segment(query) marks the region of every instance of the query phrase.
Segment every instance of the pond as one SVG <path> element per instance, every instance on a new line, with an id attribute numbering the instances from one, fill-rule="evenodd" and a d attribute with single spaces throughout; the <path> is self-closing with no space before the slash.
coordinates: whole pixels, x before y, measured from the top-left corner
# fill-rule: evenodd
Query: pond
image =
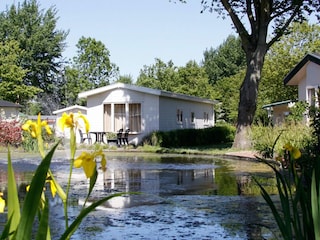
<path id="1" fill-rule="evenodd" d="M 139 195 L 126 195 L 111 199 L 88 216 L 81 224 L 71 239 L 221 239 L 275 239 L 278 235 L 273 217 L 268 207 L 261 196 L 259 190 L 252 177 L 254 176 L 267 187 L 269 192 L 276 192 L 274 185 L 275 181 L 271 172 L 264 164 L 247 161 L 232 160 L 209 157 L 171 155 L 117 154 L 113 155 L 108 153 L 107 172 L 100 172 L 91 200 L 96 200 L 116 192 L 139 192 Z M 81 169 L 75 169 L 72 178 L 72 186 L 69 205 L 69 215 L 71 220 L 78 214 L 88 190 L 88 183 Z M 21 157 L 13 160 L 17 181 L 22 198 L 25 193 L 25 186 L 29 183 L 33 173 L 40 160 L 35 158 L 25 158 Z M 58 239 L 64 229 L 63 210 L 61 201 L 57 198 L 50 200 L 50 220 L 52 239 Z M 57 156 L 53 160 L 51 168 L 60 184 L 65 185 L 68 174 L 69 164 L 65 157 Z M 6 184 L 6 160 L 2 159 L 0 163 L 0 190 L 5 192 Z M 0 214 L 0 233 L 6 218 L 5 214 Z"/>

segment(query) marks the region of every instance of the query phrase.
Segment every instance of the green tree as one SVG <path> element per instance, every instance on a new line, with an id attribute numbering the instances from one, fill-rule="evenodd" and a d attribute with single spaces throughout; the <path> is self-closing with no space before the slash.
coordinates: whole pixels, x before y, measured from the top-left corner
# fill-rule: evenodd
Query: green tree
<path id="1" fill-rule="evenodd" d="M 177 73 L 178 76 L 176 81 L 174 83 L 173 92 L 175 92 L 190 95 L 204 98 L 213 99 L 213 92 L 212 87 L 209 83 L 208 76 L 204 68 L 200 66 L 194 61 L 189 61 L 185 67 L 179 67 Z"/>
<path id="2" fill-rule="evenodd" d="M 5 42 L 0 42 L 0 86 L 1 98 L 4 100 L 10 101 L 15 103 L 24 104 L 29 100 L 32 99 L 35 95 L 41 91 L 41 89 L 32 86 L 28 86 L 23 83 L 23 79 L 27 71 L 21 68 L 23 67 L 18 66 L 19 58 L 23 51 L 19 47 L 17 42 L 13 40 Z"/>
<path id="3" fill-rule="evenodd" d="M 260 80 L 266 54 L 269 49 L 284 33 L 288 31 L 288 27 L 291 22 L 304 20 L 310 13 L 314 13 L 318 15 L 320 8 L 319 0 L 299 0 L 295 1 L 287 0 L 268 1 L 246 0 L 232 1 L 234 0 L 201 0 L 204 10 L 214 11 L 223 16 L 229 16 L 241 40 L 242 45 L 246 58 L 246 73 L 240 89 L 240 97 L 238 110 L 237 129 L 234 141 L 233 147 L 241 149 L 246 149 L 251 147 L 250 132 L 257 106 L 257 100 Z M 179 0 L 184 2 L 186 0 Z"/>
<path id="4" fill-rule="evenodd" d="M 64 84 L 61 88 L 61 92 L 63 93 L 62 102 L 62 106 L 66 107 L 67 106 L 75 105 L 76 104 L 80 105 L 84 105 L 84 102 L 80 99 L 78 99 L 78 94 L 83 91 L 87 89 L 89 89 L 88 86 L 86 79 L 82 78 L 78 69 L 73 68 L 69 66 L 68 65 L 65 69 L 64 74 Z"/>
<path id="5" fill-rule="evenodd" d="M 0 41 L 15 40 L 19 43 L 19 48 L 23 50 L 19 60 L 19 65 L 27 72 L 24 78 L 24 84 L 40 88 L 44 91 L 49 93 L 54 90 L 53 86 L 56 85 L 55 80 L 56 79 L 55 74 L 59 72 L 63 62 L 61 57 L 65 46 L 65 40 L 68 33 L 56 29 L 57 18 L 55 16 L 57 11 L 53 8 L 50 8 L 46 11 L 40 10 L 36 0 L 32 0 L 28 1 L 25 1 L 17 6 L 13 4 L 10 8 L 0 14 Z"/>
<path id="6" fill-rule="evenodd" d="M 204 68 L 200 66 L 194 61 L 189 61 L 185 67 L 176 67 L 172 61 L 165 63 L 159 59 L 155 59 L 156 63 L 150 66 L 144 66 L 143 70 L 141 70 L 136 83 L 137 85 L 146 87 L 184 94 L 200 97 L 212 99 L 213 96 L 212 87 L 209 83 L 207 75 Z"/>
<path id="7" fill-rule="evenodd" d="M 118 82 L 128 84 L 133 84 L 133 77 L 130 75 L 121 75 L 116 82 Z"/>
<path id="8" fill-rule="evenodd" d="M 246 64 L 245 59 L 246 61 L 245 54 L 241 47 L 241 42 L 240 38 L 230 35 L 219 47 L 215 49 L 211 48 L 209 50 L 205 50 L 204 55 L 203 65 L 209 77 L 209 82 L 213 85 L 219 80 L 226 77 L 229 77 L 236 74 L 241 70 L 245 68 Z"/>
<path id="9" fill-rule="evenodd" d="M 237 74 L 217 80 L 215 84 L 213 85 L 214 99 L 218 100 L 221 104 L 219 109 L 217 109 L 218 113 L 217 117 L 217 121 L 221 121 L 227 122 L 232 124 L 236 124 L 237 118 L 237 114 L 239 99 L 239 89 L 241 85 L 242 80 L 245 74 L 245 70 L 240 70 Z"/>
<path id="10" fill-rule="evenodd" d="M 258 103 L 259 109 L 262 105 L 285 100 L 296 100 L 298 97 L 297 87 L 293 86 L 285 86 L 282 81 L 285 77 L 298 62 L 308 53 L 316 53 L 320 51 L 320 26 L 313 24 L 308 25 L 307 21 L 302 23 L 293 23 L 289 29 L 290 33 L 284 36 L 271 47 L 267 55 L 262 73 L 261 83 L 259 93 Z"/>
<path id="11" fill-rule="evenodd" d="M 90 38 L 81 37 L 76 45 L 77 49 L 77 56 L 73 58 L 73 68 L 79 71 L 79 80 L 83 83 L 87 83 L 82 90 L 88 90 L 103 86 L 108 85 L 118 77 L 119 71 L 118 67 L 110 61 L 110 52 L 102 42 L 89 37 Z"/>
<path id="12" fill-rule="evenodd" d="M 140 73 L 137 79 L 136 85 L 141 86 L 147 87 L 155 89 L 159 89 L 169 91 L 174 91 L 174 86 L 178 76 L 177 73 L 177 68 L 171 60 L 167 63 L 166 63 L 161 60 L 157 58 L 154 65 L 148 66 L 145 65 L 141 71 L 140 69 Z"/>

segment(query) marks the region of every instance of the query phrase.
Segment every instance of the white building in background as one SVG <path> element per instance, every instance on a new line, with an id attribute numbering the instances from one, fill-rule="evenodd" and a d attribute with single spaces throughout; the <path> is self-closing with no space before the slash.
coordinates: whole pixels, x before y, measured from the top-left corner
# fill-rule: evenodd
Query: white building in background
<path id="1" fill-rule="evenodd" d="M 3 119 L 8 119 L 17 118 L 22 107 L 21 105 L 7 101 L 3 100 L 0 100 L 0 118 Z"/>
<path id="2" fill-rule="evenodd" d="M 312 54 L 310 53 L 305 56 L 288 74 L 283 81 L 285 85 L 290 86 L 298 86 L 298 102 L 299 101 L 307 102 L 311 106 L 319 106 L 319 100 L 317 94 L 318 90 L 320 86 L 320 54 Z M 264 109 L 268 110 L 269 116 L 272 117 L 274 124 L 279 124 L 283 122 L 286 116 L 290 114 L 290 109 L 294 104 L 297 100 L 295 99 L 279 102 L 273 103 L 263 106 Z"/>
<path id="3" fill-rule="evenodd" d="M 79 98 L 87 98 L 87 117 L 90 122 L 92 131 L 100 131 L 116 133 L 119 129 L 130 129 L 129 142 L 133 144 L 137 144 L 141 142 L 145 136 L 156 130 L 167 131 L 178 129 L 197 128 L 204 128 L 214 126 L 215 122 L 214 106 L 217 102 L 212 100 L 181 94 L 138 86 L 120 83 L 110 85 L 79 93 Z"/>

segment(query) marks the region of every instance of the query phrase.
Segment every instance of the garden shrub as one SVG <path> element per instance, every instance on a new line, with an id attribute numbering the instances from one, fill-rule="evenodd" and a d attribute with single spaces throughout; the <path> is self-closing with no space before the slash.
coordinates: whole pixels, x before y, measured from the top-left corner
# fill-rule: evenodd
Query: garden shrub
<path id="1" fill-rule="evenodd" d="M 283 146 L 288 142 L 300 149 L 304 149 L 311 143 L 312 139 L 312 128 L 303 123 L 297 122 L 299 123 L 288 123 L 277 126 L 264 126 L 260 124 L 254 125 L 252 128 L 252 134 L 253 148 L 263 155 L 265 157 L 272 158 L 275 151 L 278 153 L 282 151 Z"/>
<path id="2" fill-rule="evenodd" d="M 203 129 L 183 129 L 168 131 L 156 131 L 150 134 L 144 141 L 145 144 L 149 144 L 154 146 L 167 147 L 167 148 L 174 147 L 185 147 L 204 146 L 216 144 L 228 143 L 233 141 L 234 136 L 235 132 L 235 128 L 229 125 L 221 125 Z"/>

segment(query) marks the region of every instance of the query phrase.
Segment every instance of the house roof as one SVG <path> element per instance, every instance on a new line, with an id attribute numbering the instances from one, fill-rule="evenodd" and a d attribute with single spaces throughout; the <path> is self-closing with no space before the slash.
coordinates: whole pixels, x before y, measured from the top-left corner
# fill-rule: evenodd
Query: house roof
<path id="1" fill-rule="evenodd" d="M 4 100 L 0 100 L 0 107 L 8 107 L 17 108 L 21 108 L 22 106 L 18 104 L 14 103 Z"/>
<path id="2" fill-rule="evenodd" d="M 271 107 L 283 105 L 287 105 L 291 103 L 297 102 L 297 100 L 284 100 L 286 101 L 275 102 L 270 104 L 264 105 L 263 104 L 262 109 L 267 109 Z"/>
<path id="3" fill-rule="evenodd" d="M 54 111 L 53 110 L 53 114 L 57 114 L 69 111 L 76 109 L 81 109 L 79 110 L 87 111 L 87 107 L 82 106 L 78 105 L 74 105 L 72 106 L 71 106 L 61 109 Z"/>
<path id="4" fill-rule="evenodd" d="M 299 81 L 306 75 L 306 67 L 309 62 L 313 62 L 314 63 L 320 65 L 320 55 L 316 54 L 312 54 L 310 53 L 306 55 L 305 56 L 289 73 L 284 79 L 284 85 L 298 85 Z"/>
<path id="5" fill-rule="evenodd" d="M 116 89 L 127 89 L 143 93 L 160 96 L 179 99 L 198 102 L 213 104 L 217 103 L 218 101 L 187 95 L 183 94 L 176 93 L 155 89 L 144 87 L 133 85 L 121 83 L 117 83 L 113 84 L 102 87 L 87 91 L 79 93 L 79 98 L 85 98 L 108 91 Z"/>

